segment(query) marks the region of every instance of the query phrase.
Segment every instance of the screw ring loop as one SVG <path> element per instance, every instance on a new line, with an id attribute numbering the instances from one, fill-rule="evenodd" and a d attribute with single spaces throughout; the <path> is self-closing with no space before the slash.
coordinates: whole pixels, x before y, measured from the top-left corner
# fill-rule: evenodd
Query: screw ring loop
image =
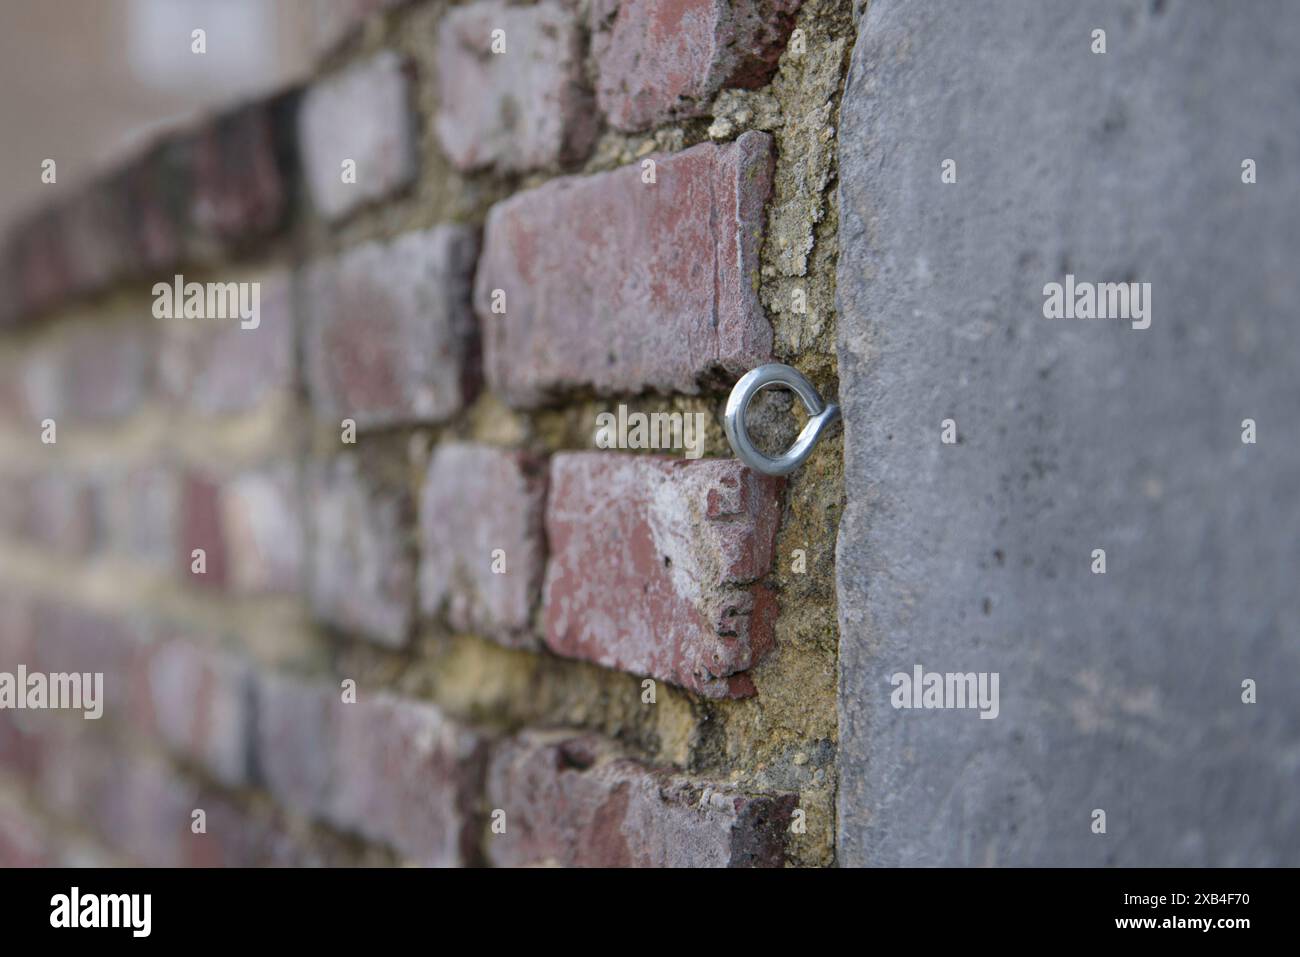
<path id="1" fill-rule="evenodd" d="M 735 385 L 725 406 L 724 425 L 728 440 L 737 457 L 754 469 L 769 475 L 786 475 L 802 465 L 810 454 L 824 429 L 839 417 L 840 411 L 836 404 L 824 404 L 813 384 L 795 368 L 779 363 L 770 363 L 755 368 L 743 376 Z M 809 418 L 794 444 L 785 452 L 775 457 L 764 454 L 755 447 L 749 436 L 745 420 L 750 401 L 762 389 L 778 386 L 788 388 L 800 398 Z"/>

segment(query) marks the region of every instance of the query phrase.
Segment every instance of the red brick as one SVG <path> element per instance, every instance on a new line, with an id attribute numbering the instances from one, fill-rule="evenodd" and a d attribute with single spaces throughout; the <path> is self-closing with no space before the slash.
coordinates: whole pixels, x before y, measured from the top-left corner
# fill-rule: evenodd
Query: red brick
<path id="1" fill-rule="evenodd" d="M 118 175 L 115 188 L 119 190 L 130 213 L 128 221 L 131 232 L 132 256 L 139 274 L 156 280 L 159 271 L 173 268 L 182 260 L 191 211 L 192 178 L 190 141 L 175 137 L 162 140 Z"/>
<path id="2" fill-rule="evenodd" d="M 71 831 L 61 824 L 50 831 L 61 847 L 57 848 L 61 866 L 110 863 L 95 846 L 131 850 L 137 861 L 136 849 L 160 854 L 151 834 L 145 832 L 151 816 L 160 810 L 159 802 L 144 803 L 147 792 L 138 788 L 137 767 L 128 754 L 118 751 L 112 737 L 98 724 L 48 712 L 22 712 L 26 719 L 36 718 L 41 762 L 40 774 L 34 781 L 34 796 L 44 814 L 59 822 L 75 821 L 80 825 Z M 88 841 L 80 835 L 99 833 L 97 842 Z M 175 863 L 169 857 L 162 863 Z"/>
<path id="3" fill-rule="evenodd" d="M 299 115 L 299 148 L 307 184 L 316 207 L 326 219 L 337 219 L 368 202 L 390 196 L 413 182 L 416 170 L 415 137 L 408 78 L 401 58 L 386 50 L 371 59 L 316 84 L 305 93 Z M 350 159 L 356 162 L 356 183 L 342 182 L 342 162 Z"/>
<path id="4" fill-rule="evenodd" d="M 292 285 L 289 273 L 276 270 L 254 281 L 259 283 L 259 326 L 243 329 L 239 321 L 222 322 L 210 327 L 189 319 L 157 320 L 164 325 L 159 367 L 163 395 L 174 404 L 182 404 L 202 416 L 219 416 L 246 412 L 273 398 L 291 396 L 294 383 Z"/>
<path id="5" fill-rule="evenodd" d="M 765 587 L 751 584 L 770 570 L 779 507 L 780 480 L 753 471 L 734 460 L 677 460 L 603 452 L 558 454 L 552 460 L 545 526 L 551 551 L 543 593 L 546 643 L 556 653 L 675 683 L 709 697 L 741 697 L 754 693 L 746 671 L 771 647 L 776 600 Z"/>
<path id="6" fill-rule="evenodd" d="M 613 126 L 625 130 L 642 130 L 664 122 L 705 114 L 714 95 L 725 87 L 758 87 L 770 78 L 793 25 L 801 0 L 594 0 L 591 8 L 592 52 L 598 69 L 597 92 L 599 105 Z"/>
<path id="7" fill-rule="evenodd" d="M 217 790 L 195 785 L 170 767 L 114 749 L 112 742 L 96 742 L 84 736 L 66 739 L 58 751 L 57 770 L 46 783 L 45 808 L 82 821 L 129 862 L 151 866 L 260 866 L 287 862 L 282 843 L 289 837 L 275 826 L 275 820 L 249 813 Z M 194 834 L 191 828 L 193 810 L 205 810 L 207 834 Z M 70 863 L 97 863 L 97 855 L 85 860 L 90 848 L 72 848 Z M 59 833 L 59 839 L 66 841 L 68 833 Z M 300 856 L 310 861 L 310 850 Z"/>
<path id="8" fill-rule="evenodd" d="M 493 389 L 515 406 L 534 406 L 567 389 L 593 388 L 600 394 L 635 393 L 645 390 L 696 393 L 701 383 L 722 373 L 735 377 L 769 358 L 773 339 L 756 293 L 763 212 L 771 181 L 771 138 L 763 133 L 747 133 L 731 145 L 702 144 L 678 154 L 657 157 L 656 183 L 643 183 L 639 165 L 586 177 L 562 178 L 499 203 L 489 212 L 482 259 L 475 283 L 475 305 L 483 329 L 487 377 Z M 506 292 L 505 315 L 491 313 L 493 289 Z"/>
<path id="9" fill-rule="evenodd" d="M 309 500 L 314 532 L 309 574 L 312 612 L 318 621 L 338 629 L 357 632 L 379 643 L 394 647 L 404 645 L 409 638 L 416 599 L 416 576 L 414 556 L 407 538 L 414 510 L 407 492 L 395 484 L 378 480 L 362 472 L 355 456 L 342 456 L 314 467 Z"/>
<path id="10" fill-rule="evenodd" d="M 793 795 L 747 795 L 727 786 L 696 782 L 666 770 L 652 770 L 619 755 L 609 744 L 591 736 L 529 733 L 495 748 L 489 767 L 486 792 L 491 809 L 505 810 L 506 832 L 486 837 L 489 861 L 498 866 L 550 865 L 608 867 L 734 867 L 781 866 L 784 862 L 786 837 L 796 800 Z"/>
<path id="11" fill-rule="evenodd" d="M 283 806 L 305 814 L 321 816 L 328 812 L 332 781 L 332 738 L 335 707 L 342 707 L 340 686 L 263 672 L 257 678 L 255 753 L 258 779 Z"/>
<path id="12" fill-rule="evenodd" d="M 135 413 L 146 399 L 154 382 L 156 339 L 144 326 L 90 325 L 69 329 L 66 334 L 40 345 L 29 354 L 22 371 L 24 400 L 34 427 L 46 418 L 55 418 L 61 432 L 70 418 L 74 423 L 107 424 Z"/>
<path id="13" fill-rule="evenodd" d="M 230 560 L 223 521 L 220 484 L 215 478 L 196 472 L 187 472 L 181 479 L 181 497 L 178 566 L 185 579 L 199 587 L 220 589 L 226 587 L 229 579 Z M 193 553 L 197 548 L 204 551 L 203 573 L 194 572 L 195 560 Z"/>
<path id="14" fill-rule="evenodd" d="M 128 329 L 95 327 L 81 331 L 71 338 L 65 358 L 63 385 L 66 411 L 75 418 L 91 422 L 121 418 L 134 413 L 148 396 L 154 381 L 156 340 L 139 326 Z"/>
<path id="15" fill-rule="evenodd" d="M 249 781 L 252 702 L 251 671 L 246 663 L 234 657 L 205 649 L 183 639 L 169 640 L 151 653 L 149 664 L 150 699 L 158 730 L 166 744 L 176 753 L 202 767 L 215 779 L 229 786 L 243 785 Z"/>
<path id="16" fill-rule="evenodd" d="M 228 589 L 239 594 L 296 594 L 301 586 L 304 548 L 303 521 L 295 466 L 284 463 L 267 465 L 225 476 L 189 471 L 180 479 L 180 530 L 177 538 L 177 568 L 197 586 Z M 195 548 L 205 549 L 206 573 L 194 574 L 192 553 Z"/>
<path id="17" fill-rule="evenodd" d="M 107 772 L 107 756 L 102 747 L 102 742 L 89 734 L 89 723 L 69 715 L 48 711 L 13 712 L 11 716 L 20 722 L 36 755 L 33 782 L 36 794 L 47 811 L 62 817 L 78 815 L 91 798 L 92 785 Z"/>
<path id="18" fill-rule="evenodd" d="M 241 244 L 274 234 L 283 222 L 288 208 L 288 171 L 278 149 L 276 125 L 292 102 L 291 96 L 252 103 L 227 112 L 205 122 L 191 133 L 190 154 L 192 185 L 189 216 L 191 254 L 199 258 L 236 249 Z"/>
<path id="19" fill-rule="evenodd" d="M 341 704 L 337 707 L 334 770 L 336 778 L 331 817 L 336 825 L 388 845 L 409 861 L 430 866 L 452 866 L 471 861 L 480 823 L 474 807 L 482 785 L 485 744 L 475 733 L 450 723 L 434 705 L 383 695 L 371 697 L 363 693 L 355 704 Z"/>
<path id="20" fill-rule="evenodd" d="M 26 479 L 24 530 L 27 538 L 41 547 L 68 556 L 86 557 L 95 547 L 98 537 L 96 514 L 96 488 L 87 478 L 64 472 L 50 471 Z"/>
<path id="21" fill-rule="evenodd" d="M 438 111 L 433 125 L 443 149 L 457 167 L 467 170 L 492 166 L 501 171 L 519 171 L 579 160 L 588 153 L 596 131 L 592 95 L 584 88 L 581 32 L 571 7 L 556 0 L 545 0 L 531 7 L 510 6 L 499 0 L 481 0 L 448 12 L 440 27 L 437 48 Z M 505 31 L 505 52 L 491 52 L 493 30 Z"/>
<path id="22" fill-rule="evenodd" d="M 482 749 L 475 736 L 448 723 L 432 706 L 385 696 L 371 700 L 364 688 L 356 704 L 342 704 L 339 683 L 263 673 L 257 681 L 257 763 L 260 781 L 281 806 L 365 835 L 396 848 L 411 860 L 442 864 L 462 862 L 473 839 L 473 798 L 481 787 Z M 316 840 L 310 848 L 273 836 L 269 853 L 275 861 L 292 864 L 350 862 Z M 376 751 L 375 741 L 389 743 Z"/>
<path id="23" fill-rule="evenodd" d="M 228 559 L 228 580 L 233 591 L 245 594 L 298 594 L 301 590 L 304 558 L 303 525 L 296 471 L 292 465 L 285 464 L 246 471 L 224 481 L 221 490 L 221 516 L 224 545 Z"/>
<path id="24" fill-rule="evenodd" d="M 28 667 L 35 672 L 103 673 L 102 720 L 144 729 L 152 726 L 148 688 L 149 628 L 142 621 L 110 615 L 92 609 L 42 600 L 33 605 L 33 626 L 35 638 L 29 656 Z M 77 713 L 73 724 L 80 724 L 85 720 Z"/>
<path id="25" fill-rule="evenodd" d="M 288 209 L 291 149 L 285 129 L 296 105 L 294 92 L 246 105 L 165 137 L 145 154 L 24 220 L 7 246 L 4 270 L 17 288 L 7 308 L 11 314 L 28 314 L 55 307 L 71 297 L 99 291 L 125 278 L 149 276 L 186 258 L 208 258 L 244 250 L 249 242 L 270 236 L 283 225 Z"/>
<path id="26" fill-rule="evenodd" d="M 429 615 L 444 613 L 452 629 L 484 634 L 513 647 L 532 647 L 531 616 L 539 594 L 544 567 L 543 514 L 546 475 L 542 463 L 523 453 L 464 443 L 444 443 L 436 448 L 423 484 L 420 511 L 420 610 Z M 503 551 L 504 573 L 494 573 L 494 551 Z"/>
<path id="27" fill-rule="evenodd" d="M 341 842 L 310 831 L 295 833 L 286 827 L 282 817 L 256 805 L 233 800 L 217 789 L 199 788 L 193 799 L 194 807 L 205 811 L 205 833 L 195 834 L 187 827 L 178 841 L 182 867 L 270 867 L 335 866 L 353 864 L 355 857 L 340 846 Z"/>
<path id="28" fill-rule="evenodd" d="M 188 571 L 190 563 L 187 550 L 184 561 L 179 563 L 182 477 L 178 470 L 164 463 L 131 469 L 106 477 L 101 495 L 97 499 L 97 523 L 110 551 L 173 576 Z"/>
<path id="29" fill-rule="evenodd" d="M 252 812 L 214 789 L 198 790 L 193 800 L 194 808 L 204 810 L 204 832 L 196 834 L 191 826 L 185 830 L 177 842 L 182 866 L 191 867 L 253 867 L 267 864 L 273 842 L 283 838 L 269 817 Z"/>
<path id="30" fill-rule="evenodd" d="M 447 419 L 460 410 L 476 384 L 476 329 L 469 303 L 471 278 L 477 246 L 475 234 L 467 227 L 443 225 L 424 231 L 409 233 L 389 243 L 368 243 L 311 269 L 307 282 L 307 323 L 304 335 L 308 384 L 314 409 L 336 427 L 343 418 L 353 418 L 361 428 Z"/>
<path id="31" fill-rule="evenodd" d="M 134 267 L 129 210 L 110 179 L 93 183 L 75 194 L 61 206 L 60 216 L 69 273 L 67 279 L 69 295 L 97 291 L 109 285 Z"/>
<path id="32" fill-rule="evenodd" d="M 14 238 L 12 268 L 19 290 L 20 311 L 27 313 L 38 312 L 52 307 L 71 292 L 71 272 L 63 221 L 57 209 L 48 207 L 24 218 L 12 231 Z"/>
<path id="33" fill-rule="evenodd" d="M 159 763 L 106 752 L 101 746 L 68 755 L 60 763 L 71 779 L 63 784 L 64 793 L 72 794 L 79 818 L 88 822 L 104 841 L 136 863 L 151 867 L 176 867 L 185 863 L 187 848 L 193 836 L 191 831 L 192 811 L 200 806 L 197 789 L 172 769 Z"/>

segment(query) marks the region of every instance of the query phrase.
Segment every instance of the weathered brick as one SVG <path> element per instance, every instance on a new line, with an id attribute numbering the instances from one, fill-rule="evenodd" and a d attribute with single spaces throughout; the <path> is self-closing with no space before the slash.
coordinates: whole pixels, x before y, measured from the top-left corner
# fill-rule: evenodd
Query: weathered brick
<path id="1" fill-rule="evenodd" d="M 201 788 L 194 797 L 194 807 L 204 810 L 204 832 L 195 834 L 192 830 L 178 841 L 182 867 L 254 867 L 266 864 L 271 855 L 273 843 L 284 838 L 268 815 L 256 813 L 231 800 L 215 789 Z"/>
<path id="2" fill-rule="evenodd" d="M 70 329 L 66 334 L 39 346 L 29 354 L 22 371 L 24 402 L 35 426 L 46 418 L 54 418 L 62 430 L 65 419 L 99 425 L 131 415 L 145 401 L 154 382 L 156 338 L 142 326 L 90 325 Z"/>
<path id="3" fill-rule="evenodd" d="M 307 280 L 308 320 L 304 335 L 308 384 L 314 410 L 335 424 L 352 417 L 361 428 L 443 420 L 457 413 L 477 386 L 476 329 L 470 305 L 471 279 L 478 237 L 468 227 L 441 225 L 429 230 L 409 233 L 390 243 L 368 243 L 311 268 Z"/>
<path id="4" fill-rule="evenodd" d="M 305 175 L 315 206 L 328 219 L 337 219 L 368 202 L 389 196 L 407 186 L 414 178 L 416 166 L 415 143 L 408 78 L 401 57 L 386 50 L 371 59 L 317 84 L 305 93 L 299 115 L 299 147 Z M 356 162 L 355 183 L 345 183 L 342 176 L 344 160 Z"/>
<path id="5" fill-rule="evenodd" d="M 96 512 L 96 488 L 87 477 L 60 471 L 48 471 L 25 479 L 26 491 L 24 499 L 26 510 L 24 529 L 27 538 L 41 547 L 69 556 L 87 557 L 99 539 Z"/>
<path id="6" fill-rule="evenodd" d="M 201 787 L 194 793 L 193 804 L 205 812 L 205 831 L 197 835 L 187 829 L 178 842 L 182 867 L 271 867 L 334 866 L 355 864 L 355 856 L 340 846 L 342 842 L 311 831 L 295 831 L 287 827 L 283 816 L 248 802 L 234 800 L 215 788 Z"/>
<path id="7" fill-rule="evenodd" d="M 296 93 L 288 93 L 236 108 L 192 128 L 171 133 L 143 155 L 73 193 L 58 204 L 36 212 L 14 230 L 5 257 L 5 270 L 17 287 L 16 304 L 9 305 L 12 312 L 31 313 L 56 306 L 70 297 L 98 291 L 125 278 L 153 275 L 158 268 L 174 266 L 184 257 L 205 258 L 225 254 L 272 234 L 283 224 L 287 212 L 292 149 L 283 130 L 294 110 Z"/>
<path id="8" fill-rule="evenodd" d="M 33 604 L 33 636 L 28 663 L 30 670 L 48 673 L 103 673 L 102 700 L 98 702 L 104 720 L 146 729 L 152 725 L 147 684 L 149 633 L 146 626 L 133 618 L 124 618 L 77 606 L 43 600 Z M 84 720 L 78 715 L 73 722 L 79 724 Z"/>
<path id="9" fill-rule="evenodd" d="M 231 588 L 240 594 L 297 594 L 301 588 L 303 573 L 304 533 L 296 471 L 292 465 L 279 465 L 243 472 L 226 480 L 220 489 L 222 533 L 228 564 L 228 577 Z"/>
<path id="10" fill-rule="evenodd" d="M 63 220 L 57 208 L 47 207 L 23 219 L 12 231 L 14 238 L 12 268 L 19 292 L 20 310 L 27 314 L 50 308 L 72 292 L 71 276 Z"/>
<path id="11" fill-rule="evenodd" d="M 557 0 L 545 0 L 531 7 L 510 6 L 500 0 L 483 0 L 451 11 L 441 22 L 437 48 L 439 108 L 433 125 L 443 149 L 457 167 L 468 170 L 492 166 L 501 171 L 519 171 L 582 159 L 589 150 L 596 130 L 592 97 L 583 82 L 582 35 L 571 7 Z M 505 31 L 505 50 L 496 54 L 490 50 L 494 29 Z"/>
<path id="12" fill-rule="evenodd" d="M 184 561 L 178 563 L 180 548 L 180 522 L 182 502 L 182 476 L 177 469 L 165 464 L 156 464 L 122 471 L 105 479 L 102 493 L 96 500 L 98 526 L 110 551 L 150 566 L 157 571 L 174 575 L 189 569 L 188 550 L 184 555 Z"/>
<path id="13" fill-rule="evenodd" d="M 241 594 L 294 594 L 301 587 L 304 546 L 303 520 L 295 467 L 281 462 L 223 476 L 191 470 L 182 475 L 179 482 L 180 516 L 176 558 L 179 567 L 198 587 L 225 588 Z M 193 550 L 204 549 L 206 570 L 203 574 L 193 573 Z"/>
<path id="14" fill-rule="evenodd" d="M 287 163 L 277 143 L 277 125 L 292 109 L 293 94 L 241 106 L 204 122 L 189 135 L 192 192 L 190 196 L 189 243 L 196 258 L 225 251 L 274 233 L 284 220 L 288 207 Z"/>
<path id="15" fill-rule="evenodd" d="M 328 812 L 332 779 L 332 737 L 335 706 L 342 707 L 339 686 L 270 673 L 259 673 L 256 684 L 257 697 L 255 750 L 258 779 L 282 805 L 303 813 L 320 816 Z"/>
<path id="16" fill-rule="evenodd" d="M 271 399 L 291 395 L 294 383 L 294 350 L 291 276 L 281 269 L 251 281 L 259 282 L 259 323 L 256 328 L 241 328 L 240 322 L 234 320 L 207 325 L 189 320 L 159 320 L 163 325 L 163 341 L 159 361 L 159 375 L 164 397 L 175 403 L 182 403 L 200 415 L 217 416 L 246 412 Z"/>
<path id="17" fill-rule="evenodd" d="M 543 518 L 545 475 L 543 464 L 523 453 L 464 443 L 443 443 L 436 448 L 423 484 L 420 511 L 420 609 L 430 616 L 442 612 L 453 629 L 484 634 L 512 647 L 532 647 L 536 642 L 530 632 L 531 615 L 539 594 L 544 567 Z"/>
<path id="18" fill-rule="evenodd" d="M 68 272 L 68 294 L 81 294 L 99 290 L 126 274 L 134 265 L 129 211 L 111 180 L 101 180 L 91 184 L 69 198 L 59 210 Z"/>
<path id="19" fill-rule="evenodd" d="M 603 452 L 558 454 L 552 458 L 545 526 L 551 551 L 544 589 L 545 641 L 555 653 L 675 683 L 710 697 L 741 697 L 754 693 L 751 679 L 744 674 L 772 645 L 776 600 L 765 587 L 751 584 L 769 572 L 778 520 L 780 480 L 753 471 L 735 460 L 678 460 Z"/>
<path id="20" fill-rule="evenodd" d="M 170 137 L 160 141 L 118 175 L 115 188 L 119 190 L 129 211 L 128 224 L 131 231 L 132 255 L 138 274 L 156 279 L 159 271 L 175 267 L 182 258 L 192 210 L 192 142 L 180 137 Z"/>
<path id="21" fill-rule="evenodd" d="M 150 699 L 158 731 L 171 750 L 201 766 L 218 781 L 230 786 L 244 785 L 249 781 L 252 702 L 251 672 L 247 663 L 231 656 L 207 650 L 185 639 L 166 641 L 151 653 L 149 664 Z"/>
<path id="22" fill-rule="evenodd" d="M 133 862 L 149 867 L 176 867 L 185 863 L 186 852 L 194 836 L 191 831 L 192 811 L 200 806 L 197 789 L 164 764 L 106 752 L 102 747 L 85 748 L 81 752 L 69 755 L 61 763 L 72 779 L 63 783 L 64 793 L 76 791 L 71 799 L 80 818 L 88 822 L 104 841 L 124 854 Z"/>
<path id="23" fill-rule="evenodd" d="M 187 580 L 200 587 L 220 589 L 226 587 L 229 580 L 229 557 L 221 504 L 221 488 L 218 480 L 201 472 L 191 471 L 185 473 L 181 480 L 181 497 L 178 566 Z M 195 549 L 203 549 L 203 572 L 195 572 Z"/>
<path id="24" fill-rule="evenodd" d="M 291 92 L 236 108 L 194 127 L 169 134 L 143 155 L 23 220 L 6 245 L 4 272 L 17 293 L 6 294 L 10 314 L 29 313 L 51 308 L 74 296 L 96 292 L 126 278 L 152 275 L 158 268 L 174 266 L 184 257 L 207 258 L 227 253 L 273 233 L 283 224 L 288 208 L 292 148 L 283 130 L 294 111 L 296 93 Z"/>
<path id="25" fill-rule="evenodd" d="M 408 860 L 429 866 L 454 866 L 471 858 L 479 824 L 474 805 L 482 785 L 485 746 L 478 734 L 450 723 L 434 705 L 383 695 L 363 696 L 354 704 L 340 705 L 336 711 L 335 789 L 330 818 L 339 826 L 387 844 Z"/>
<path id="26" fill-rule="evenodd" d="M 631 131 L 706 113 L 713 95 L 725 87 L 751 88 L 763 85 L 772 76 L 802 0 L 593 0 L 590 12 L 593 56 L 597 65 L 597 94 L 600 107 L 614 127 Z"/>
<path id="27" fill-rule="evenodd" d="M 492 388 L 516 406 L 536 406 L 563 390 L 592 387 L 601 394 L 634 393 L 644 390 L 696 393 L 701 382 L 722 373 L 736 377 L 770 357 L 772 334 L 756 294 L 763 211 L 771 180 L 771 138 L 763 133 L 746 133 L 730 145 L 703 144 L 670 156 L 657 157 L 656 183 L 644 183 L 639 165 L 591 176 L 557 179 L 498 204 L 489 212 L 482 259 L 475 282 L 475 304 L 484 334 L 486 372 Z M 505 292 L 505 314 L 492 313 L 493 290 Z"/>
<path id="28" fill-rule="evenodd" d="M 32 783 L 44 807 L 57 815 L 68 816 L 79 813 L 91 790 L 90 784 L 103 775 L 107 756 L 97 746 L 101 743 L 89 735 L 88 723 L 69 715 L 47 710 L 39 711 L 12 712 L 9 716 L 19 722 L 36 757 L 32 774 Z"/>
<path id="29" fill-rule="evenodd" d="M 134 413 L 146 399 L 154 381 L 156 339 L 138 326 L 117 329 L 93 327 L 79 332 L 70 339 L 65 357 L 63 386 L 66 411 L 75 418 L 95 422 L 123 417 Z"/>
<path id="30" fill-rule="evenodd" d="M 796 800 L 795 795 L 747 795 L 727 786 L 695 782 L 669 771 L 648 769 L 618 754 L 608 743 L 591 736 L 568 737 L 562 733 L 528 733 L 494 748 L 486 781 L 489 806 L 506 811 L 506 832 L 487 837 L 487 852 L 491 863 L 500 866 L 550 865 L 609 867 L 735 867 L 780 866 L 784 863 L 786 837 Z"/>
<path id="31" fill-rule="evenodd" d="M 310 508 L 315 533 L 310 564 L 310 596 L 313 615 L 322 622 L 339 629 L 352 630 L 387 646 L 402 646 L 409 638 L 416 599 L 416 574 L 414 557 L 406 535 L 415 511 L 407 492 L 395 484 L 380 481 L 362 472 L 355 456 L 342 456 L 316 466 L 311 479 Z"/>
<path id="32" fill-rule="evenodd" d="M 282 806 L 392 845 L 412 860 L 434 863 L 461 862 L 472 833 L 473 798 L 481 786 L 482 750 L 474 736 L 452 727 L 430 706 L 383 696 L 371 702 L 364 690 L 358 703 L 342 704 L 338 683 L 266 673 L 258 676 L 256 751 L 260 782 Z M 288 864 L 355 863 L 353 857 L 314 838 L 309 846 L 273 832 L 263 853 L 271 862 Z M 370 733 L 375 741 L 393 739 L 389 750 L 373 755 L 365 740 Z"/>

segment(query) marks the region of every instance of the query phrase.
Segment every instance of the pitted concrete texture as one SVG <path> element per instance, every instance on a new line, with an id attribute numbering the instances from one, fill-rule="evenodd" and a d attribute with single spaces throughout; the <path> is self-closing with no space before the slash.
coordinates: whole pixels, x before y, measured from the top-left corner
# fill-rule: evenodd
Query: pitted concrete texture
<path id="1" fill-rule="evenodd" d="M 1300 865 L 1300 453 L 1295 436 L 1300 404 L 1300 243 L 1299 6 L 1279 0 L 1242 5 L 1000 0 L 961 4 L 872 0 L 861 22 L 840 122 L 839 342 L 848 506 L 837 544 L 842 658 L 838 860 L 845 865 Z M 891 676 L 919 665 L 928 672 L 999 673 L 999 715 L 984 721 L 975 710 L 895 709 Z M 1118 320 L 1044 318 L 1044 285 L 1083 282 L 1150 282 L 1150 328 Z M 1255 419 L 1259 441 L 1244 445 L 1242 420 Z M 951 418 L 959 440 L 943 445 L 940 423 Z M 1242 703 L 1244 680 L 1257 681 L 1257 704 Z M 1255 160 L 1258 182 L 1242 183 L 1244 159 Z M 1096 548 L 1106 549 L 1106 574 L 1091 571 Z M 945 159 L 956 161 L 956 183 L 941 182 Z M 1106 833 L 1093 833 L 1094 809 L 1105 810 Z M 1092 53 L 1096 29 L 1106 32 L 1106 53 Z"/>

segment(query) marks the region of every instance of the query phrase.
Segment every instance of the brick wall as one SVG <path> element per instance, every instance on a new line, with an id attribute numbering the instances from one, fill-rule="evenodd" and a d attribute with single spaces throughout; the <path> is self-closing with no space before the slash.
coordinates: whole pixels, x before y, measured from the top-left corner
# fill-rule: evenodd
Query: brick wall
<path id="1" fill-rule="evenodd" d="M 51 189 L 52 202 L 5 232 L 0 278 L 0 670 L 104 672 L 104 718 L 49 711 L 0 710 L 0 863 L 576 865 L 825 865 L 833 862 L 836 729 L 833 545 L 841 494 L 839 437 L 829 435 L 803 469 L 781 482 L 751 472 L 729 455 L 719 413 L 735 377 L 771 357 L 793 364 L 834 397 L 835 129 L 839 94 L 852 37 L 850 4 L 833 0 L 547 0 L 534 4 L 339 1 L 319 22 L 320 64 L 313 81 L 174 132 L 94 182 Z M 705 412 L 705 456 L 595 449 L 596 416 L 623 403 L 634 411 Z M 234 318 L 158 317 L 156 286 L 184 282 L 258 284 L 257 325 Z M 787 442 L 797 423 L 781 395 L 755 406 L 756 429 Z"/>

